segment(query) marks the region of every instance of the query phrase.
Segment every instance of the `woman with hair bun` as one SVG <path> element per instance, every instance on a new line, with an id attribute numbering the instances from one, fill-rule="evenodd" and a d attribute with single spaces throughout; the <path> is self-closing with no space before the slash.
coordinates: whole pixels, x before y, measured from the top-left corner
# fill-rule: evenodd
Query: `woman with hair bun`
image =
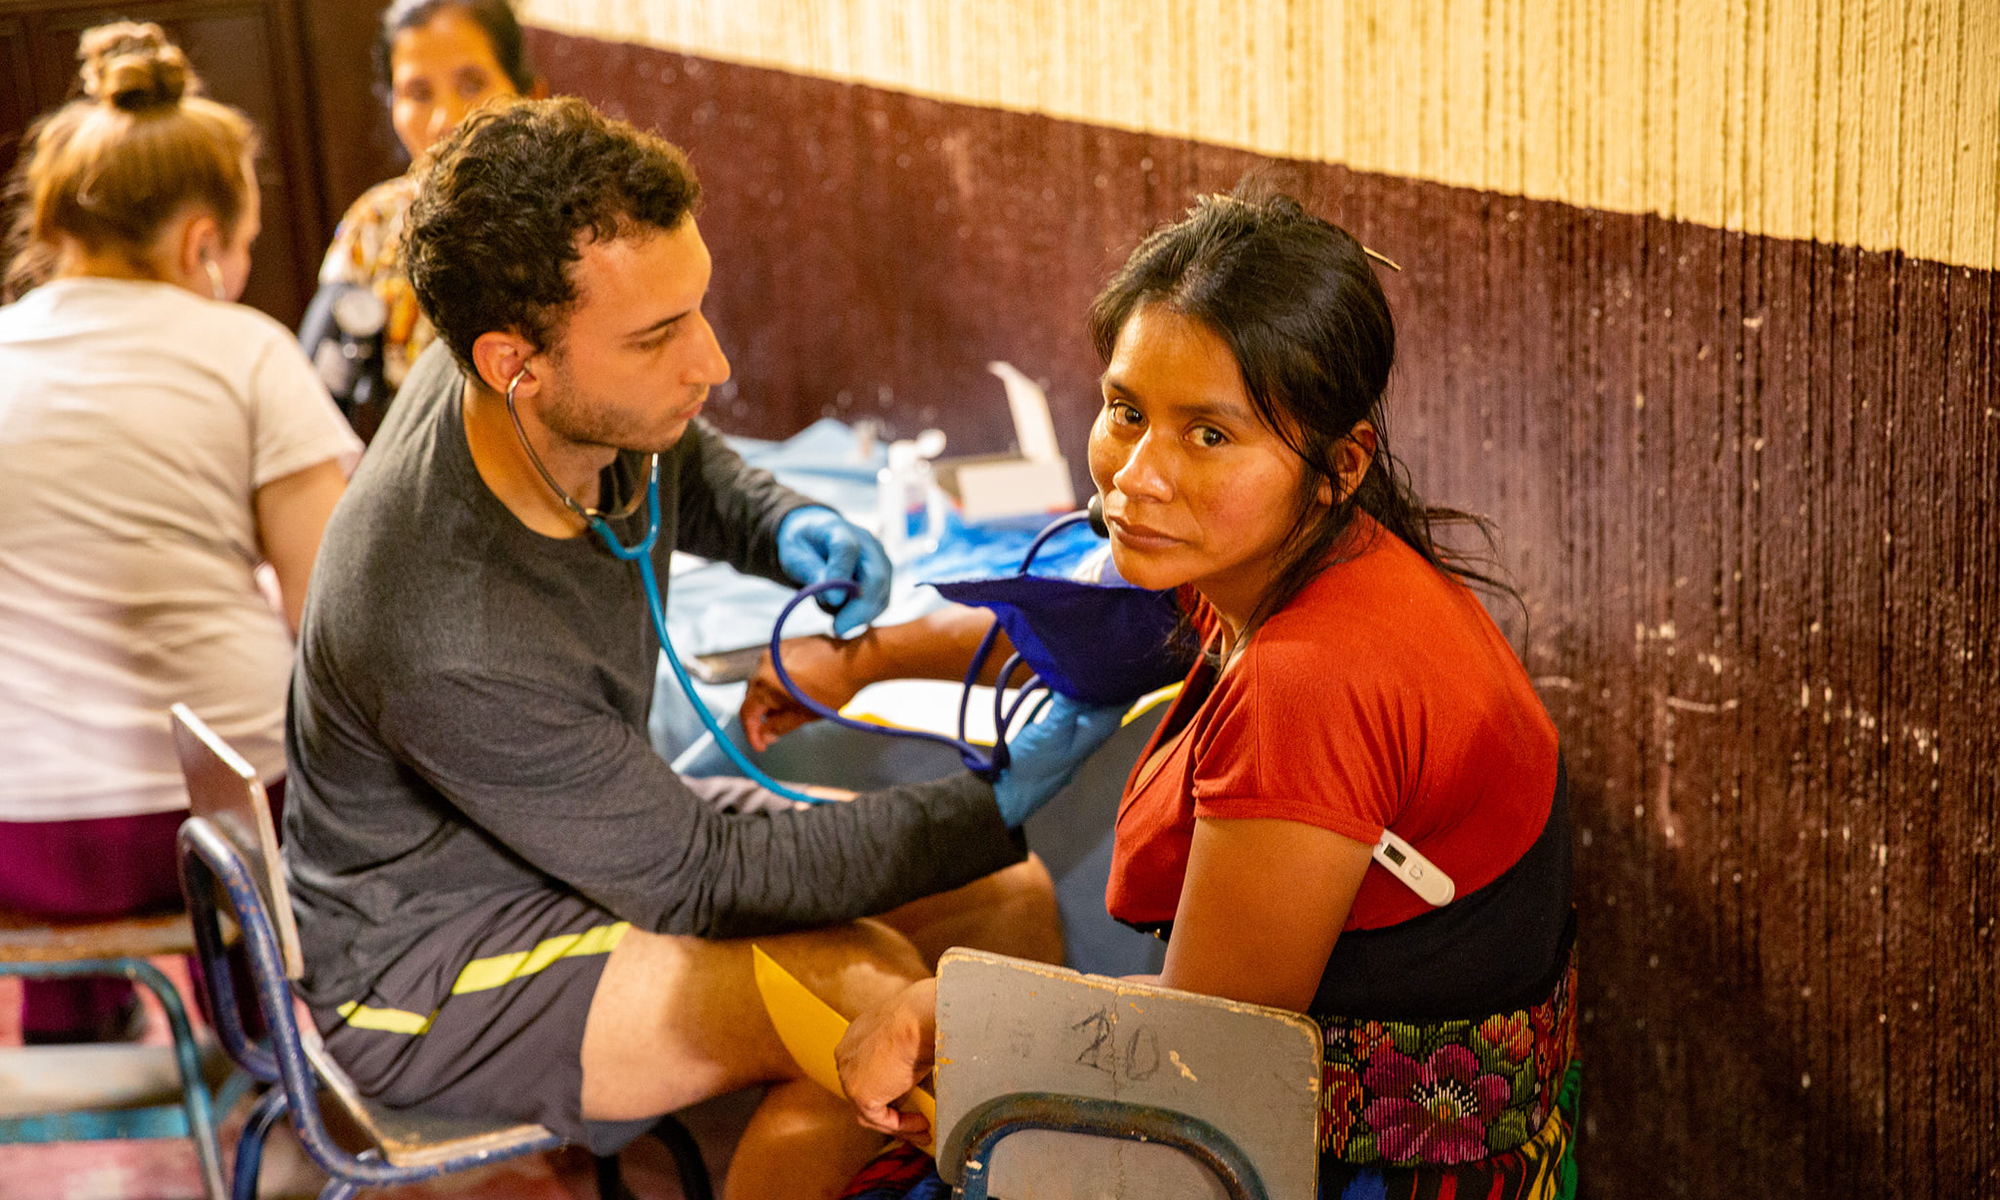
<path id="1" fill-rule="evenodd" d="M 282 732 L 292 646 L 322 528 L 361 450 L 288 331 L 269 317 L 239 305 L 260 220 L 255 131 L 243 113 L 205 98 L 184 54 L 153 24 L 120 23 L 87 30 L 79 44 L 83 96 L 44 118 L 26 139 L 13 182 L 17 252 L 7 274 L 14 299 L 0 314 L 0 632 L 0 905 L 53 916 L 93 918 L 179 905 L 172 841 L 188 803 L 170 738 L 167 708 L 185 701 L 275 783 L 284 772 Z M 29 1041 L 96 1040 L 128 1033 L 133 1001 L 128 985 L 28 983 L 23 1032 Z"/>

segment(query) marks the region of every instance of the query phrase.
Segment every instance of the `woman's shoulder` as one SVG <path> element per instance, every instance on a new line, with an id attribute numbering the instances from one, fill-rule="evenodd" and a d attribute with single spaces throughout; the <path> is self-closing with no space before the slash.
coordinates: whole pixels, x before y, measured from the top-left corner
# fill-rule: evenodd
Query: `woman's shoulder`
<path id="1" fill-rule="evenodd" d="M 86 332 L 100 327 L 114 329 L 126 339 L 157 346 L 180 357 L 228 357 L 261 354 L 274 342 L 297 347 L 293 332 L 269 315 L 243 304 L 212 299 L 167 282 L 87 277 L 77 277 L 46 282 L 8 308 L 18 321 Z"/>
<path id="2" fill-rule="evenodd" d="M 406 173 L 377 183 L 366 190 L 350 204 L 342 218 L 343 225 L 355 220 L 378 221 L 404 215 L 415 196 L 419 181 L 414 174 Z"/>
<path id="3" fill-rule="evenodd" d="M 170 302 L 181 311 L 181 321 L 198 332 L 200 340 L 190 347 L 194 352 L 254 363 L 268 362 L 272 355 L 282 356 L 288 366 L 294 357 L 303 365 L 306 361 L 294 331 L 267 313 L 243 303 L 215 300 L 183 292 L 181 297 Z"/>
<path id="4" fill-rule="evenodd" d="M 400 237 L 402 226 L 418 186 L 415 176 L 407 173 L 374 185 L 357 198 L 343 214 L 321 267 L 320 283 L 369 283 L 386 272 L 400 271 Z"/>
<path id="5" fill-rule="evenodd" d="M 1338 558 L 1265 623 L 1245 650 L 1263 693 L 1273 698 L 1323 696 L 1334 688 L 1381 698 L 1510 688 L 1522 672 L 1517 657 L 1477 595 L 1463 582 L 1434 565 L 1392 533 L 1378 528 L 1357 551 Z"/>
<path id="6" fill-rule="evenodd" d="M 1332 554 L 1327 565 L 1266 621 L 1258 636 L 1268 644 L 1304 640 L 1333 645 L 1398 639 L 1415 626 L 1430 624 L 1428 613 L 1459 587 L 1393 534 L 1372 521 L 1357 527 Z"/>

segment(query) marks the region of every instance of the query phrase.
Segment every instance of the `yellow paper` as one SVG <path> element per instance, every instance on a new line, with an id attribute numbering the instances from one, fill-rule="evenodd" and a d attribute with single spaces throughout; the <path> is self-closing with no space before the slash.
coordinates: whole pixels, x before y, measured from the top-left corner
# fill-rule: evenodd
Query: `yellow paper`
<path id="1" fill-rule="evenodd" d="M 782 1044 L 807 1077 L 838 1096 L 846 1097 L 838 1076 L 835 1049 L 850 1023 L 753 943 L 753 969 L 757 987 Z M 921 1087 L 913 1089 L 898 1102 L 898 1107 L 918 1112 L 930 1123 L 931 1133 L 918 1146 L 930 1152 L 936 1124 L 935 1100 Z"/>

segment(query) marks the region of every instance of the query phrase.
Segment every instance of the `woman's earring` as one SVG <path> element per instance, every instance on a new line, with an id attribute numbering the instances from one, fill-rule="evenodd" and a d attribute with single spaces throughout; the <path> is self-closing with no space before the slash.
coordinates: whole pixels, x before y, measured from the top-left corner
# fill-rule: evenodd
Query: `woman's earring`
<path id="1" fill-rule="evenodd" d="M 212 297 L 216 300 L 223 301 L 227 299 L 227 289 L 220 268 L 213 258 L 203 255 L 201 261 L 211 286 Z"/>

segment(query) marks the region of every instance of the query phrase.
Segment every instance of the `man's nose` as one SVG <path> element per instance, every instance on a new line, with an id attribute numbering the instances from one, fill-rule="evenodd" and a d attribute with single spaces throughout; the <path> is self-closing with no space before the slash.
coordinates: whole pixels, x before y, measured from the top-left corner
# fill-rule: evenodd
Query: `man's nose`
<path id="1" fill-rule="evenodd" d="M 732 373 L 730 364 L 719 343 L 712 326 L 703 316 L 699 328 L 702 343 L 698 352 L 692 361 L 685 383 L 717 386 L 727 381 Z"/>

